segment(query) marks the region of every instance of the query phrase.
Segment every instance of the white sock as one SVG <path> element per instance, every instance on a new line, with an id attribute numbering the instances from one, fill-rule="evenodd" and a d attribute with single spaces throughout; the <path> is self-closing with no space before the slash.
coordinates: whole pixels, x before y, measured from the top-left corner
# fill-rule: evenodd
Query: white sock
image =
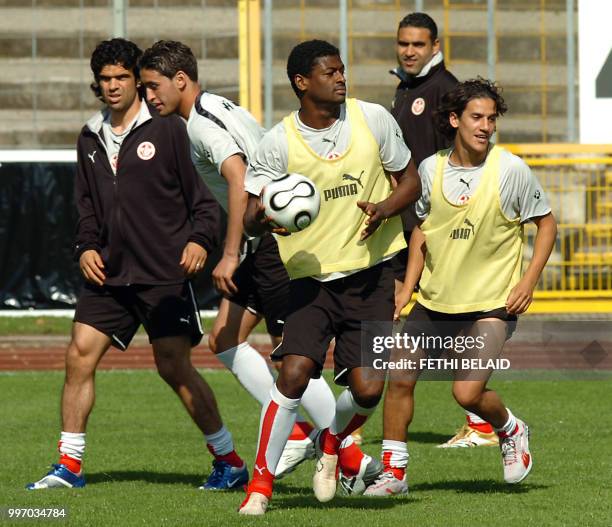
<path id="1" fill-rule="evenodd" d="M 234 446 L 231 433 L 222 425 L 220 430 L 212 434 L 205 436 L 208 448 L 214 456 L 222 456 L 228 454 L 234 450 Z"/>
<path id="2" fill-rule="evenodd" d="M 383 466 L 388 467 L 401 468 L 406 469 L 409 457 L 406 443 L 401 441 L 387 440 L 383 438 L 382 447 L 382 458 Z"/>
<path id="3" fill-rule="evenodd" d="M 355 401 L 349 388 L 342 392 L 337 401 L 334 417 L 330 426 L 330 432 L 334 435 L 339 435 L 350 434 L 351 430 L 347 430 L 347 428 L 354 418 L 361 416 L 360 422 L 355 428 L 362 425 L 366 418 L 374 412 L 377 407 L 369 408 L 361 408 Z"/>
<path id="4" fill-rule="evenodd" d="M 263 356 L 246 342 L 242 342 L 237 346 L 229 349 L 217 354 L 218 359 L 234 374 L 240 383 L 262 406 L 268 399 L 270 391 L 274 383 L 274 379 Z"/>
<path id="5" fill-rule="evenodd" d="M 85 442 L 86 434 L 84 433 L 72 433 L 61 431 L 60 440 L 58 446 L 58 450 L 60 454 L 68 456 L 81 462 L 84 454 L 86 441 Z"/>
<path id="6" fill-rule="evenodd" d="M 506 408 L 508 415 L 508 419 L 502 428 L 496 429 L 495 430 L 498 434 L 502 434 L 506 436 L 513 435 L 517 426 L 516 418 L 510 410 Z"/>
<path id="7" fill-rule="evenodd" d="M 262 471 L 265 467 L 271 475 L 275 473 L 279 460 L 296 421 L 297 411 L 300 404 L 300 399 L 291 399 L 284 396 L 274 384 L 271 389 L 268 403 L 263 406 L 261 414 L 255 471 Z"/>
<path id="8" fill-rule="evenodd" d="M 302 397 L 301 402 L 302 406 L 311 417 L 316 428 L 321 429 L 328 428 L 331 424 L 335 413 L 336 401 L 332 391 L 325 379 L 322 376 L 317 379 L 311 379 Z"/>
<path id="9" fill-rule="evenodd" d="M 473 413 L 466 410 L 464 410 L 466 415 L 468 419 L 468 422 L 474 424 L 487 424 L 487 422 L 477 415 Z"/>

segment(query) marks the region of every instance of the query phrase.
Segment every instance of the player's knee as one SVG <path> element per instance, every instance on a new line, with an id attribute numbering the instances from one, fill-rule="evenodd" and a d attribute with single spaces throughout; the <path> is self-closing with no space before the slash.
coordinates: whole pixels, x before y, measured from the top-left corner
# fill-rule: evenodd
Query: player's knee
<path id="1" fill-rule="evenodd" d="M 388 384 L 387 389 L 387 393 L 386 397 L 394 399 L 403 399 L 407 397 L 413 397 L 414 393 L 415 383 L 410 381 L 398 380 L 391 380 Z"/>
<path id="2" fill-rule="evenodd" d="M 161 359 L 156 357 L 156 364 L 158 373 L 165 382 L 172 387 L 178 386 L 181 382 L 181 378 L 185 376 L 181 373 L 185 370 L 185 366 L 178 361 L 166 357 Z"/>
<path id="3" fill-rule="evenodd" d="M 307 387 L 311 377 L 311 374 L 306 369 L 295 363 L 284 361 L 280 371 L 280 373 L 276 383 L 278 390 L 287 397 L 293 399 L 301 398 Z"/>
<path id="4" fill-rule="evenodd" d="M 363 385 L 356 389 L 351 390 L 354 400 L 360 407 L 367 408 L 374 408 L 379 402 L 382 395 L 383 387 L 376 384 L 378 383 L 373 383 L 370 385 Z"/>
<path id="5" fill-rule="evenodd" d="M 461 389 L 453 388 L 453 396 L 458 404 L 465 409 L 469 410 L 476 407 L 480 400 L 482 393 L 473 390 L 465 389 Z"/>
<path id="6" fill-rule="evenodd" d="M 75 374 L 86 374 L 90 373 L 95 369 L 97 362 L 93 356 L 93 351 L 84 342 L 79 339 L 72 339 L 67 349 L 66 356 L 66 369 L 68 376 Z"/>

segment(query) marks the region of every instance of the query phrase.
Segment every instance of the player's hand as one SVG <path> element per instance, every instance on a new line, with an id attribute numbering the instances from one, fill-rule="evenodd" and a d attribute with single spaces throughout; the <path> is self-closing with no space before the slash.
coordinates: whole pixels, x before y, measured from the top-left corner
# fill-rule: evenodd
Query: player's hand
<path id="1" fill-rule="evenodd" d="M 401 312 L 406 306 L 410 302 L 412 295 L 412 290 L 407 290 L 402 287 L 399 292 L 395 296 L 395 308 L 393 318 L 394 321 L 398 321 L 400 317 Z"/>
<path id="2" fill-rule="evenodd" d="M 506 309 L 509 314 L 516 314 L 516 315 L 524 313 L 528 308 L 532 302 L 533 298 L 533 291 L 536 285 L 528 283 L 521 279 L 514 288 L 510 292 L 506 301 Z"/>
<path id="3" fill-rule="evenodd" d="M 203 269 L 207 258 L 207 251 L 201 246 L 194 242 L 188 242 L 183 251 L 181 259 L 179 263 L 187 277 L 193 276 Z"/>
<path id="4" fill-rule="evenodd" d="M 230 296 L 238 292 L 238 288 L 233 282 L 232 278 L 239 264 L 239 255 L 228 255 L 224 254 L 212 273 L 213 284 L 220 293 L 225 296 Z"/>
<path id="5" fill-rule="evenodd" d="M 256 213 L 255 219 L 259 226 L 265 230 L 274 234 L 284 236 L 288 236 L 291 234 L 287 229 L 283 227 L 279 227 L 270 217 L 266 215 L 265 208 L 264 204 L 259 201 L 258 206 Z"/>
<path id="6" fill-rule="evenodd" d="M 79 259 L 79 264 L 81 272 L 86 280 L 98 286 L 103 286 L 105 278 L 104 269 L 105 267 L 99 252 L 93 249 L 83 251 Z"/>
<path id="7" fill-rule="evenodd" d="M 368 217 L 365 222 L 366 228 L 361 233 L 360 240 L 363 241 L 373 234 L 383 221 L 387 219 L 387 216 L 383 208 L 380 203 L 374 203 L 362 201 L 358 201 L 357 205 Z"/>

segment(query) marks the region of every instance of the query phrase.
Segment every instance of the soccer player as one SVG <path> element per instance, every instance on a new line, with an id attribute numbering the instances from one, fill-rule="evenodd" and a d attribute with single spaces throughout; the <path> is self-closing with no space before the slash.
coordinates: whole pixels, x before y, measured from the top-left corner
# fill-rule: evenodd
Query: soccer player
<path id="1" fill-rule="evenodd" d="M 404 330 L 413 335 L 454 338 L 459 333 L 485 342 L 477 357 L 497 358 L 516 325 L 517 316 L 525 311 L 532 301 L 533 291 L 555 243 L 556 223 L 541 186 L 522 159 L 489 142 L 495 131 L 497 118 L 506 112 L 507 107 L 496 85 L 482 78 L 461 83 L 443 97 L 438 116 L 440 130 L 453 140 L 453 146 L 426 159 L 419 168 L 423 193 L 416 206 L 416 211 L 423 224 L 412 233 L 405 285 L 397 299 L 395 318 L 407 303 L 420 277 L 420 287 L 417 302 L 408 316 Z M 452 393 L 459 405 L 493 425 L 500 441 L 505 482 L 518 483 L 527 476 L 532 466 L 527 425 L 506 408 L 499 396 L 486 385 L 492 370 L 476 371 L 456 371 Z M 382 476 L 365 491 L 366 495 L 384 496 L 407 493 L 406 463 L 395 463 L 407 459 L 406 430 L 412 419 L 416 378 L 392 376 L 388 386 L 389 399 L 395 403 L 393 423 L 386 422 L 384 434 L 385 454 L 389 459 Z M 522 274 L 523 223 L 533 221 L 537 228 L 533 254 L 527 270 Z"/>
<path id="2" fill-rule="evenodd" d="M 60 460 L 45 477 L 27 486 L 31 490 L 85 486 L 82 463 L 86 442 L 86 424 L 93 407 L 95 395 L 94 383 L 96 367 L 110 346 L 125 351 L 139 326 L 143 324 L 149 336 L 159 374 L 177 394 L 195 423 L 205 435 L 208 448 L 215 458 L 215 468 L 204 488 L 227 489 L 226 468 L 230 466 L 237 487 L 249 480 L 246 465 L 236 453 L 231 435 L 223 425 L 213 392 L 191 363 L 191 348 L 199 343 L 203 335 L 199 314 L 190 279 L 202 269 L 208 254 L 215 245 L 220 212 L 217 204 L 196 173 L 190 158 L 189 142 L 184 124 L 178 117 L 162 119 L 140 99 L 137 62 L 142 52 L 134 43 L 117 38 L 101 42 L 93 52 L 90 63 L 94 78 L 92 90 L 106 106 L 90 119 L 82 129 L 77 145 L 78 160 L 74 191 L 79 215 L 74 255 L 86 281 L 77 303 L 71 339 L 66 356 L 66 372 L 61 404 L 62 430 L 59 443 Z"/>
<path id="3" fill-rule="evenodd" d="M 401 20 L 397 31 L 396 50 L 398 67 L 390 72 L 400 79 L 393 102 L 391 112 L 400 125 L 406 143 L 411 151 L 417 167 L 425 159 L 440 150 L 451 146 L 451 141 L 435 126 L 434 113 L 439 106 L 443 95 L 457 85 L 458 81 L 453 74 L 446 69 L 438 37 L 438 29 L 434 20 L 427 13 L 409 13 Z M 491 425 L 473 413 L 466 411 L 466 422 L 451 439 L 440 445 L 441 448 L 453 448 L 498 445 L 498 439 Z M 396 403 L 386 393 L 384 405 L 385 426 L 393 426 L 393 417 L 395 408 L 401 405 L 402 396 Z M 402 216 L 407 242 L 415 225 L 419 222 L 412 206 Z M 398 279 L 402 282 L 406 268 L 407 251 L 402 251 L 394 261 L 397 267 Z M 401 460 L 396 457 L 395 461 L 403 463 L 408 460 Z M 383 458 L 385 450 L 383 446 Z"/>
<path id="4" fill-rule="evenodd" d="M 150 103 L 155 106 L 162 116 L 177 114 L 187 120 L 187 129 L 192 146 L 192 155 L 197 170 L 227 213 L 228 219 L 223 256 L 213 272 L 214 284 L 223 296 L 209 341 L 210 348 L 250 394 L 262 405 L 266 403 L 274 380 L 264 358 L 247 341 L 248 336 L 263 317 L 275 348 L 280 344 L 283 324 L 289 302 L 289 277 L 280 258 L 276 242 L 269 232 L 258 238 L 247 236 L 244 260 L 240 263 L 241 246 L 243 239 L 243 220 L 248 195 L 244 189 L 244 178 L 247 165 L 253 156 L 264 132 L 251 114 L 226 98 L 201 90 L 198 80 L 197 60 L 190 48 L 177 41 L 159 41 L 144 52 L 140 61 L 141 77 Z M 307 458 L 313 458 L 316 430 L 300 415 L 278 466 L 277 477 L 285 474 Z M 318 428 L 328 427 L 333 417 L 334 396 L 325 380 L 321 378 L 311 381 L 301 401 Z"/>
<path id="5" fill-rule="evenodd" d="M 384 379 L 369 378 L 361 361 L 361 322 L 371 320 L 393 320 L 393 273 L 388 260 L 405 246 L 398 213 L 418 198 L 420 190 L 418 175 L 397 124 L 389 113 L 380 106 L 346 98 L 344 67 L 336 47 L 324 41 L 312 40 L 297 45 L 290 53 L 286 72 L 300 103 L 300 110 L 288 116 L 265 135 L 247 172 L 245 188 L 250 193 L 245 220 L 246 231 L 258 236 L 271 228 L 258 196 L 267 183 L 293 172 L 305 174 L 317 185 L 322 195 L 321 209 L 316 221 L 305 230 L 278 239 L 280 254 L 291 278 L 290 309 L 285 322 L 282 345 L 272 355 L 283 360 L 279 376 L 262 411 L 254 477 L 247 488 L 247 497 L 240 508 L 240 514 L 263 515 L 272 495 L 276 465 L 293 426 L 302 395 L 311 378 L 320 377 L 329 343 L 334 338 L 335 382 L 348 387 L 338 398 L 332 423 L 317 437 L 317 466 L 313 481 L 315 495 L 322 502 L 331 500 L 335 494 L 339 444 L 373 412 L 382 394 Z M 392 191 L 391 176 L 398 183 Z"/>

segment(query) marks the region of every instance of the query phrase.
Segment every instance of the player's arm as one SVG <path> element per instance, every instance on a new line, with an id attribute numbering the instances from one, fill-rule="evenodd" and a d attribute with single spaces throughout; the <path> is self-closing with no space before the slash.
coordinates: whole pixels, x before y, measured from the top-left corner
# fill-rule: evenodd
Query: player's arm
<path id="1" fill-rule="evenodd" d="M 78 219 L 74 251 L 74 260 L 78 261 L 80 270 L 85 279 L 94 284 L 102 286 L 105 280 L 104 264 L 100 254 L 99 239 L 99 227 L 92 200 L 91 191 L 84 166 L 85 156 L 82 150 L 80 139 L 77 148 L 77 172 L 74 185 L 75 198 L 78 214 Z"/>
<path id="2" fill-rule="evenodd" d="M 184 125 L 176 119 L 172 136 L 174 143 L 177 172 L 180 179 L 184 197 L 192 225 L 192 230 L 187 243 L 183 250 L 179 264 L 186 276 L 192 276 L 201 271 L 204 267 L 208 254 L 219 244 L 220 218 L 220 207 L 212 194 L 197 173 L 191 159 L 190 144 Z"/>
<path id="3" fill-rule="evenodd" d="M 421 187 L 419 176 L 410 151 L 404 142 L 402 133 L 395 119 L 382 106 L 368 103 L 364 103 L 362 107 L 366 121 L 378 143 L 381 162 L 385 169 L 397 183 L 388 197 L 379 203 L 361 202 L 356 203 L 365 213 L 368 217 L 365 222 L 366 227 L 361 234 L 361 240 L 368 238 L 379 226 L 383 221 L 400 213 L 420 197 Z"/>
<path id="4" fill-rule="evenodd" d="M 415 226 L 411 234 L 409 245 L 409 251 L 406 274 L 402 287 L 395 296 L 395 305 L 394 320 L 398 320 L 401 312 L 405 306 L 409 303 L 412 295 L 420 279 L 424 267 L 426 251 L 425 237 L 419 226 Z"/>
<path id="5" fill-rule="evenodd" d="M 556 240 L 557 230 L 557 224 L 553 214 L 549 212 L 548 214 L 538 217 L 532 219 L 537 228 L 534 244 L 533 256 L 522 278 L 511 291 L 506 302 L 506 308 L 509 314 L 520 314 L 525 312 L 533 300 L 533 292 L 541 274 L 550 256 Z"/>
<path id="6" fill-rule="evenodd" d="M 240 253 L 243 231 L 243 218 L 246 210 L 248 195 L 244 189 L 244 179 L 246 171 L 246 165 L 242 156 L 237 153 L 227 158 L 221 165 L 221 175 L 226 179 L 228 187 L 228 213 L 227 226 L 223 254 L 221 259 L 213 271 L 212 276 L 214 284 L 217 290 L 225 295 L 235 294 L 238 290 L 232 279 L 239 264 Z"/>

